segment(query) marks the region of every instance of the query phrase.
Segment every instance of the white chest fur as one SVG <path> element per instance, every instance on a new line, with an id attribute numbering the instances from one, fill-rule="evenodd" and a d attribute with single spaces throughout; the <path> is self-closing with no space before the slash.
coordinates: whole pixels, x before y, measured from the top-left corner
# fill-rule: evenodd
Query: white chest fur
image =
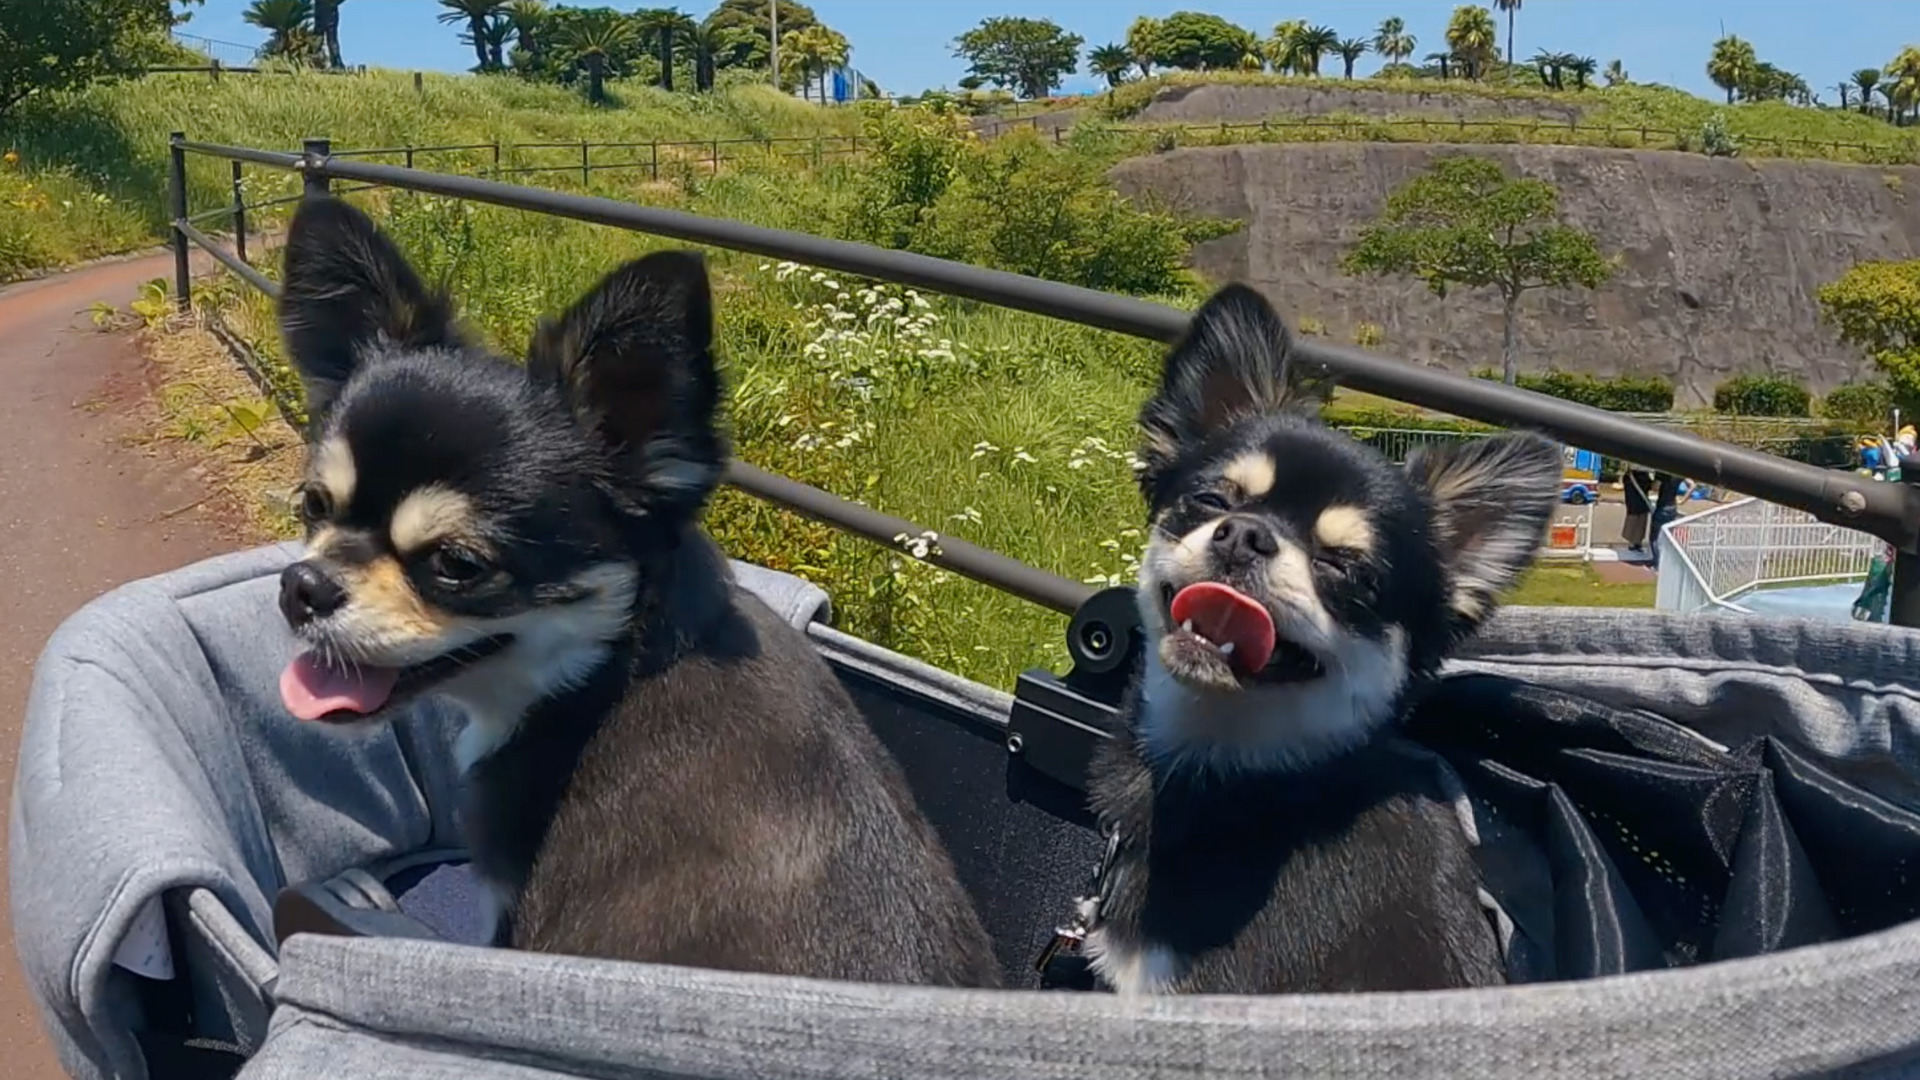
<path id="1" fill-rule="evenodd" d="M 1116 939 L 1105 929 L 1095 928 L 1087 937 L 1084 948 L 1094 972 L 1103 984 L 1122 996 L 1169 994 L 1182 968 L 1178 956 L 1166 947 L 1150 944 L 1138 946 Z"/>

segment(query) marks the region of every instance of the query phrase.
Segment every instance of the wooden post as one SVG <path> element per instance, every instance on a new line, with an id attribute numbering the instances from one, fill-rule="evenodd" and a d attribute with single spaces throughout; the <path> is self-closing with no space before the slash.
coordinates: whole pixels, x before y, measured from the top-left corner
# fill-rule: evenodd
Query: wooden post
<path id="1" fill-rule="evenodd" d="M 659 179 L 659 144 L 656 140 L 650 143 L 650 179 L 656 183 Z"/>
<path id="2" fill-rule="evenodd" d="M 416 95 L 424 96 L 424 86 L 423 73 L 415 70 L 412 74 L 413 85 Z"/>
<path id="3" fill-rule="evenodd" d="M 492 172 L 495 175 L 499 174 L 501 162 L 501 145 L 500 140 L 496 137 L 491 141 L 492 165 L 493 165 Z"/>
<path id="4" fill-rule="evenodd" d="M 712 171 L 713 175 L 717 176 L 720 168 L 720 145 L 719 140 L 714 140 L 712 144 Z"/>
<path id="5" fill-rule="evenodd" d="M 233 210 L 232 214 L 237 257 L 243 262 L 247 261 L 247 242 L 246 211 L 243 192 L 243 167 L 240 161 L 231 161 L 231 181 L 233 200 Z"/>
<path id="6" fill-rule="evenodd" d="M 220 81 L 222 70 L 222 65 L 219 59 L 216 57 L 211 59 L 209 69 L 212 80 L 216 82 Z"/>
<path id="7" fill-rule="evenodd" d="M 191 312 L 189 251 L 187 236 L 180 226 L 188 215 L 185 151 L 182 145 L 185 140 L 185 132 L 174 132 L 170 134 L 169 209 L 173 220 L 172 233 L 175 261 L 174 281 L 176 305 L 182 313 Z"/>

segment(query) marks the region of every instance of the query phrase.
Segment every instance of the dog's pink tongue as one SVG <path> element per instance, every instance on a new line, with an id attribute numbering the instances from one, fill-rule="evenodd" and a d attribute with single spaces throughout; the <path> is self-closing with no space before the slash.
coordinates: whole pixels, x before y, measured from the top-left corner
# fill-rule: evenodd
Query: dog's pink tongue
<path id="1" fill-rule="evenodd" d="M 373 712 L 386 702 L 391 695 L 399 674 L 397 669 L 361 666 L 348 670 L 322 665 L 309 653 L 302 653 L 292 660 L 280 676 L 280 688 L 284 704 L 289 713 L 302 720 L 317 720 L 331 713 L 343 711 L 365 714 Z"/>
<path id="2" fill-rule="evenodd" d="M 1204 581 L 1182 589 L 1172 600 L 1171 615 L 1176 623 L 1192 622 L 1194 630 L 1217 645 L 1233 644 L 1230 662 L 1235 669 L 1246 674 L 1260 671 L 1270 660 L 1276 645 L 1276 631 L 1270 614 L 1259 602 L 1223 584 Z"/>

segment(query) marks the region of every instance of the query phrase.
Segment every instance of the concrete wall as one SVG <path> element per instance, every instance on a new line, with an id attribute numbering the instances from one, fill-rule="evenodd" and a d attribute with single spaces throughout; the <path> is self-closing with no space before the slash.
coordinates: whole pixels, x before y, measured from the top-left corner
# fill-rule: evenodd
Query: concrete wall
<path id="1" fill-rule="evenodd" d="M 1403 92 L 1344 87 L 1341 79 L 1329 77 L 1314 85 L 1259 85 L 1227 83 L 1165 86 L 1133 120 L 1148 123 L 1257 123 L 1265 119 L 1324 116 L 1337 113 L 1374 117 L 1433 117 L 1470 120 L 1537 119 L 1567 123 L 1580 119 L 1584 110 L 1575 105 L 1547 100 L 1495 98 L 1463 93 L 1411 90 Z M 1333 71 L 1339 70 L 1336 56 Z"/>
<path id="2" fill-rule="evenodd" d="M 1265 291 L 1291 319 L 1318 318 L 1332 336 L 1349 342 L 1356 323 L 1373 322 L 1385 327 L 1384 352 L 1457 370 L 1499 366 L 1500 304 L 1493 293 L 1456 293 L 1443 303 L 1410 279 L 1353 279 L 1339 272 L 1339 259 L 1393 191 L 1442 154 L 1470 153 L 1495 159 L 1511 173 L 1541 177 L 1559 188 L 1563 219 L 1597 234 L 1603 251 L 1624 257 L 1613 281 L 1598 291 L 1533 291 L 1523 302 L 1519 337 L 1523 370 L 1658 374 L 1674 380 L 1680 405 L 1706 403 L 1717 383 L 1736 373 L 1772 372 L 1796 378 L 1817 393 L 1871 373 L 1872 365 L 1819 320 L 1816 292 L 1860 260 L 1920 257 L 1920 168 L 1712 158 L 1694 154 L 1540 146 L 1369 144 L 1269 144 L 1181 150 L 1122 162 L 1112 176 L 1123 194 L 1156 196 L 1182 211 L 1245 221 L 1248 228 L 1197 248 L 1195 267 L 1212 280 L 1244 279 Z"/>

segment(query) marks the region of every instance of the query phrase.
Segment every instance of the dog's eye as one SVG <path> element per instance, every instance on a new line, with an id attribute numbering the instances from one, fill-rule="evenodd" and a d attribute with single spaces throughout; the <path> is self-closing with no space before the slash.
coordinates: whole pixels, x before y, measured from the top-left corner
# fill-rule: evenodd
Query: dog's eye
<path id="1" fill-rule="evenodd" d="M 444 584 L 455 587 L 469 585 L 481 578 L 488 570 L 486 563 L 472 553 L 456 547 L 437 548 L 428 558 L 428 570 Z"/>
<path id="2" fill-rule="evenodd" d="M 1188 496 L 1191 504 L 1199 508 L 1212 511 L 1224 512 L 1231 509 L 1231 504 L 1225 496 L 1215 491 L 1202 491 Z"/>
<path id="3" fill-rule="evenodd" d="M 311 483 L 302 484 L 300 503 L 300 516 L 304 524 L 311 525 L 324 521 L 331 516 L 332 508 L 331 496 L 323 486 Z"/>
<path id="4" fill-rule="evenodd" d="M 1322 570 L 1334 573 L 1344 573 L 1348 566 L 1345 554 L 1342 550 L 1329 548 L 1316 551 L 1313 557 L 1314 564 Z"/>

